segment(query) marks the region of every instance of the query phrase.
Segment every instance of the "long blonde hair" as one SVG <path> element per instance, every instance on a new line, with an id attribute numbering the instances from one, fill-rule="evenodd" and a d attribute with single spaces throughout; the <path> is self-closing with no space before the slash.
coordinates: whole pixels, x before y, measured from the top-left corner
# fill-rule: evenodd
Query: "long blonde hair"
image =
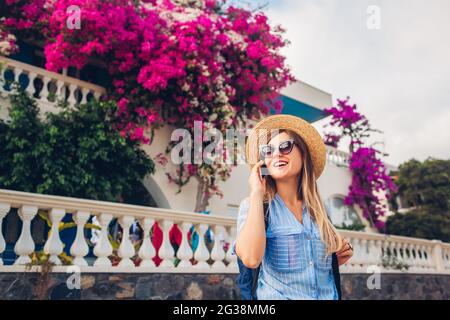
<path id="1" fill-rule="evenodd" d="M 342 247 L 342 238 L 327 216 L 323 203 L 319 194 L 315 175 L 314 174 L 313 165 L 308 148 L 303 139 L 294 132 L 289 130 L 281 129 L 277 133 L 285 132 L 291 136 L 294 140 L 296 145 L 300 150 L 302 161 L 302 166 L 299 177 L 297 190 L 298 196 L 305 204 L 310 215 L 317 225 L 320 232 L 321 240 L 325 243 L 327 250 L 327 255 L 337 251 Z M 264 201 L 269 202 L 273 199 L 277 191 L 275 181 L 269 174 L 267 177 L 267 186 Z"/>

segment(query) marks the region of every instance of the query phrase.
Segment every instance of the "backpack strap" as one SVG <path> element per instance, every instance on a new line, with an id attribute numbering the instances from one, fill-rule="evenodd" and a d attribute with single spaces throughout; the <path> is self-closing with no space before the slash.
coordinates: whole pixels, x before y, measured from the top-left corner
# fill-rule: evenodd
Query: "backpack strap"
<path id="1" fill-rule="evenodd" d="M 253 275 L 252 273 L 253 279 L 252 284 L 251 295 L 255 301 L 256 299 L 256 290 L 258 279 L 260 267 L 261 266 L 260 264 L 257 268 L 253 269 Z M 265 225 L 265 229 L 267 232 L 268 224 L 269 208 L 269 204 L 265 202 L 263 202 L 264 221 Z"/>
<path id="2" fill-rule="evenodd" d="M 341 295 L 341 284 L 339 266 L 337 256 L 335 252 L 333 252 L 332 255 L 332 268 L 334 279 L 334 280 L 338 295 L 338 300 L 341 300 L 342 296 Z"/>
<path id="3" fill-rule="evenodd" d="M 338 295 L 338 300 L 340 300 L 342 299 L 341 290 L 341 283 L 339 267 L 338 259 L 335 251 L 332 254 L 332 270 L 334 278 L 334 280 Z M 327 212 L 327 216 L 330 222 L 332 222 L 330 217 Z"/>
<path id="4" fill-rule="evenodd" d="M 269 209 L 269 204 L 264 202 L 263 203 L 264 219 L 265 225 L 265 229 L 267 232 L 268 225 Z"/>

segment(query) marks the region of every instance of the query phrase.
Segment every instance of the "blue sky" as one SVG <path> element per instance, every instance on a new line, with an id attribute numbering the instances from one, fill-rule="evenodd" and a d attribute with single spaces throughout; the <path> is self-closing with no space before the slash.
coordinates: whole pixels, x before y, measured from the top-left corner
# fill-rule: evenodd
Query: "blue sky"
<path id="1" fill-rule="evenodd" d="M 385 161 L 396 165 L 413 157 L 422 160 L 429 156 L 450 159 L 450 1 L 446 0 L 382 0 L 280 0 L 276 1 L 233 1 L 238 3 L 269 4 L 264 10 L 273 24 L 280 24 L 288 30 L 286 36 L 292 43 L 284 52 L 287 61 L 296 77 L 333 95 L 334 99 L 349 96 L 368 117 L 373 126 L 385 132 L 374 136 L 375 141 L 384 141 L 384 150 L 390 154 Z M 380 10 L 380 29 L 371 30 L 367 26 L 367 8 L 375 4 Z M 323 123 L 315 123 L 320 129 Z"/>

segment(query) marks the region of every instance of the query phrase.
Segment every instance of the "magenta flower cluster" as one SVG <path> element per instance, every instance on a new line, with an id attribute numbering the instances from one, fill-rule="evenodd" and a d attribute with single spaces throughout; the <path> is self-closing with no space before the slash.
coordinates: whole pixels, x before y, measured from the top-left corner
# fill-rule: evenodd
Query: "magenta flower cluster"
<path id="1" fill-rule="evenodd" d="M 384 196 L 389 197 L 391 191 L 395 191 L 396 187 L 388 173 L 384 164 L 377 156 L 378 151 L 370 147 L 361 147 L 352 153 L 350 161 L 350 169 L 353 173 L 352 178 L 352 182 L 349 188 L 349 192 L 344 201 L 348 205 L 352 205 L 357 204 L 361 209 L 365 218 L 369 220 L 371 224 L 379 230 L 384 230 L 385 223 L 383 219 L 388 209 L 386 204 L 382 201 Z"/>
<path id="2" fill-rule="evenodd" d="M 324 140 L 329 146 L 337 147 L 342 137 L 346 136 L 350 138 L 350 145 L 349 147 L 351 155 L 349 167 L 352 172 L 352 182 L 349 188 L 349 192 L 345 199 L 346 205 L 358 205 L 361 209 L 365 218 L 368 219 L 371 225 L 381 231 L 384 231 L 384 217 L 388 209 L 384 200 L 389 199 L 392 193 L 396 191 L 396 187 L 388 173 L 383 161 L 377 157 L 380 152 L 373 148 L 364 146 L 365 139 L 369 137 L 371 132 L 379 131 L 372 129 L 368 120 L 365 116 L 358 112 L 356 104 L 349 104 L 349 98 L 342 100 L 338 100 L 338 105 L 324 110 L 331 116 L 331 120 L 328 126 L 334 127 L 341 131 L 339 134 L 333 133 L 327 133 Z"/>
<path id="3" fill-rule="evenodd" d="M 103 62 L 107 67 L 113 81 L 113 87 L 110 93 L 119 103 L 120 130 L 133 138 L 148 141 L 144 136 L 147 129 L 165 123 L 191 128 L 195 119 L 212 122 L 218 128 L 237 124 L 240 119 L 258 117 L 269 112 L 271 108 L 279 111 L 281 106 L 277 98 L 281 89 L 294 79 L 289 72 L 279 51 L 286 43 L 282 37 L 283 29 L 271 28 L 265 15 L 230 6 L 226 7 L 219 1 L 188 1 L 76 0 L 7 0 L 11 11 L 17 10 L 16 16 L 5 19 L 5 25 L 19 29 L 35 29 L 44 36 L 45 46 L 46 68 L 55 72 L 71 66 L 81 69 L 94 57 Z M 78 6 L 81 28 L 68 28 L 66 23 L 76 16 L 66 9 L 72 6 Z"/>
<path id="4" fill-rule="evenodd" d="M 342 137 L 339 135 L 331 133 L 326 133 L 324 139 L 324 143 L 329 146 L 336 148 L 337 148 L 340 141 Z"/>
<path id="5" fill-rule="evenodd" d="M 340 137 L 345 136 L 350 136 L 350 150 L 352 151 L 356 147 L 360 146 L 365 138 L 369 136 L 368 132 L 373 131 L 370 127 L 368 119 L 363 115 L 357 111 L 357 104 L 350 105 L 349 100 L 349 96 L 347 99 L 337 100 L 337 106 L 324 109 L 325 113 L 331 115 L 331 122 L 327 125 L 338 128 L 342 131 L 338 134 L 332 133 L 325 134 L 325 143 L 336 148 L 340 140 Z"/>
<path id="6" fill-rule="evenodd" d="M 347 102 L 349 102 L 349 98 L 343 100 L 337 99 L 338 102 L 338 106 L 326 109 L 327 114 L 328 113 L 333 115 L 330 125 L 333 125 L 341 127 L 345 129 L 350 128 L 355 124 L 362 120 L 366 120 L 365 117 L 356 110 L 357 108 L 356 104 L 351 105 Z"/>

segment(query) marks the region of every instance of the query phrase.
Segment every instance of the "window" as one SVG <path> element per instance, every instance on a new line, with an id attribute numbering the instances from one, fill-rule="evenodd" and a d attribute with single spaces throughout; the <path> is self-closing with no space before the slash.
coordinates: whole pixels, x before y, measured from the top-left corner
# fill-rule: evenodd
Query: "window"
<path id="1" fill-rule="evenodd" d="M 333 224 L 334 225 L 339 228 L 348 228 L 353 229 L 352 226 L 358 226 L 357 230 L 358 229 L 362 229 L 363 225 L 357 213 L 354 208 L 345 204 L 342 197 L 335 196 L 328 198 L 325 202 L 325 208 Z M 362 226 L 362 228 L 359 227 Z"/>

